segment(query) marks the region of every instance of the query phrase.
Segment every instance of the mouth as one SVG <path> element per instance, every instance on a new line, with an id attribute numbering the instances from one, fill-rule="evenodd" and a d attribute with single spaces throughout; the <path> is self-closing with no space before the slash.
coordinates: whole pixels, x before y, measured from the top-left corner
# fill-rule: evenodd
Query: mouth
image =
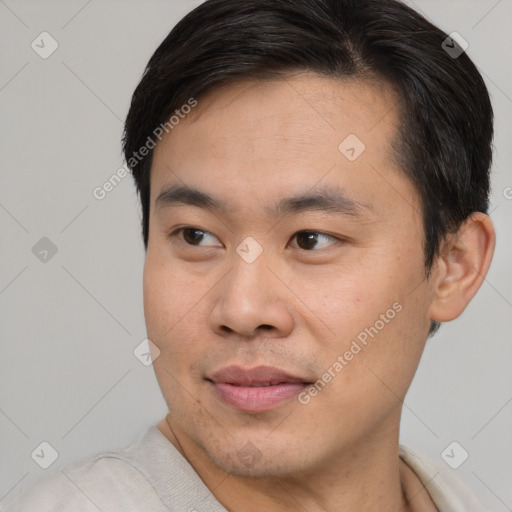
<path id="1" fill-rule="evenodd" d="M 212 387 L 218 399 L 236 409 L 246 412 L 262 412 L 270 410 L 298 395 L 302 391 L 313 383 L 309 380 L 274 367 L 260 366 L 253 368 L 245 368 L 238 366 L 231 366 L 214 373 L 211 377 L 206 379 Z"/>

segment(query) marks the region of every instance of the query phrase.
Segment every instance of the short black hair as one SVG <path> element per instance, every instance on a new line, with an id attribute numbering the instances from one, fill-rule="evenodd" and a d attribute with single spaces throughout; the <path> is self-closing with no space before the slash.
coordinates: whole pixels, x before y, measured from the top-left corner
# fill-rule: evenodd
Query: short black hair
<path id="1" fill-rule="evenodd" d="M 125 126 L 123 145 L 126 161 L 133 174 L 141 202 L 143 240 L 147 249 L 149 230 L 151 149 L 143 159 L 138 153 L 158 126 L 163 126 L 178 108 L 210 91 L 232 82 L 254 79 L 264 80 L 299 71 L 311 71 L 330 78 L 380 79 L 391 86 L 398 96 L 400 119 L 397 140 L 393 143 L 394 155 L 402 170 L 413 182 L 420 197 L 423 218 L 425 265 L 428 276 L 445 235 L 456 231 L 467 217 L 475 211 L 487 213 L 488 208 L 492 155 L 493 113 L 488 91 L 478 69 L 454 39 L 446 40 L 448 36 L 416 11 L 397 0 L 208 0 L 189 13 L 177 24 L 153 54 L 133 95 Z M 447 51 L 450 47 L 460 51 L 455 53 Z"/>

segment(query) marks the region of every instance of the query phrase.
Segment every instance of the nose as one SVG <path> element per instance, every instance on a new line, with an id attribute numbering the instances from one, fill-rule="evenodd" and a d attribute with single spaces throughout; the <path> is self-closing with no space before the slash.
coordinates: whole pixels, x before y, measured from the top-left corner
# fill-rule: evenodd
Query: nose
<path id="1" fill-rule="evenodd" d="M 210 324 L 213 331 L 218 335 L 244 339 L 249 339 L 257 337 L 273 337 L 278 338 L 288 336 L 293 329 L 294 321 L 290 309 L 291 303 L 289 298 L 290 293 L 283 284 L 268 267 L 268 261 L 262 256 L 250 264 L 238 257 L 232 269 L 215 289 L 214 305 L 210 317 Z"/>

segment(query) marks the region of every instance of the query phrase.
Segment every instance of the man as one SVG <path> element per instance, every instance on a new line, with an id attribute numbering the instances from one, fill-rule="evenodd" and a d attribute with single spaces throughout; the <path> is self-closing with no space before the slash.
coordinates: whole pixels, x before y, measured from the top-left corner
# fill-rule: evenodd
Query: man
<path id="1" fill-rule="evenodd" d="M 134 94 L 125 127 L 124 150 L 141 198 L 146 258 L 144 276 L 145 315 L 156 377 L 169 407 L 168 416 L 127 449 L 99 454 L 45 478 L 24 494 L 10 510 L 197 511 L 480 511 L 484 509 L 461 481 L 421 455 L 398 444 L 401 407 L 430 333 L 460 315 L 481 285 L 491 261 L 496 236 L 487 213 L 492 133 L 492 110 L 483 79 L 455 41 L 397 0 L 209 0 L 187 15 L 156 50 Z"/>

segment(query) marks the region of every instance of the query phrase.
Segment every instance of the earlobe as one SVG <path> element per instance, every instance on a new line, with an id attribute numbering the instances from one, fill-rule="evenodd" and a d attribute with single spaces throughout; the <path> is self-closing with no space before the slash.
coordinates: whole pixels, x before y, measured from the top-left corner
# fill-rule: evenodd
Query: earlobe
<path id="1" fill-rule="evenodd" d="M 458 231 L 447 238 L 437 263 L 433 298 L 430 309 L 431 319 L 441 322 L 451 321 L 459 316 L 469 303 L 483 282 L 491 262 L 495 245 L 495 232 L 491 219 L 483 213 L 475 212 L 463 223 Z"/>

